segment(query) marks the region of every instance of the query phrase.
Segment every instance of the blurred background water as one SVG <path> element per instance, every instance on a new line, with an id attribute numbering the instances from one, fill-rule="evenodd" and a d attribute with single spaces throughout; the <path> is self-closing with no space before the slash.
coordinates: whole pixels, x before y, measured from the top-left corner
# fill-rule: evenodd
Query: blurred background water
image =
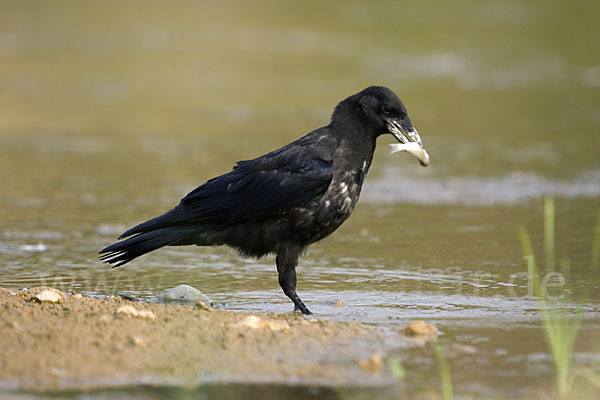
<path id="1" fill-rule="evenodd" d="M 351 219 L 332 236 L 309 250 L 299 266 L 299 293 L 315 313 L 324 318 L 359 321 L 393 327 L 421 317 L 436 323 L 452 338 L 477 345 L 480 353 L 452 367 L 457 393 L 524 395 L 551 380 L 550 359 L 546 354 L 534 300 L 528 295 L 528 282 L 521 274 L 526 271 L 516 231 L 525 224 L 539 253 L 543 242 L 541 198 L 550 195 L 556 198 L 557 257 L 570 260 L 569 286 L 577 288 L 586 277 L 594 220 L 600 208 L 600 3 L 593 1 L 383 1 L 263 2 L 126 1 L 82 2 L 0 1 L 0 286 L 20 288 L 46 284 L 99 296 L 124 292 L 152 302 L 159 291 L 185 282 L 198 288 L 229 309 L 286 312 L 292 308 L 278 287 L 273 258 L 246 261 L 227 248 L 166 248 L 114 270 L 96 260 L 97 250 L 113 242 L 124 229 L 169 209 L 185 194 L 214 175 L 228 171 L 235 161 L 252 158 L 283 145 L 327 123 L 335 103 L 373 83 L 390 87 L 400 95 L 431 156 L 431 167 L 422 169 L 410 155 L 388 153 L 392 137 L 382 137 L 362 197 Z M 575 354 L 585 365 L 597 365 L 600 296 L 595 288 L 585 315 L 583 335 Z M 423 361 L 422 349 L 400 354 L 422 382 L 435 382 L 433 361 Z M 332 306 L 341 299 L 346 307 Z"/>

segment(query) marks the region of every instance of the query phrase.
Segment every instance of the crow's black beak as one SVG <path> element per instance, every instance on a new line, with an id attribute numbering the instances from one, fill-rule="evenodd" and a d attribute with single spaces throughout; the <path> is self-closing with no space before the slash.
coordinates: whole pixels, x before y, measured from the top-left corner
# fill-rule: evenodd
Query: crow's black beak
<path id="1" fill-rule="evenodd" d="M 405 144 L 411 142 L 417 142 L 422 149 L 423 147 L 422 141 L 420 136 L 414 127 L 410 126 L 405 126 L 399 121 L 392 119 L 387 119 L 387 128 L 390 133 L 401 143 Z"/>

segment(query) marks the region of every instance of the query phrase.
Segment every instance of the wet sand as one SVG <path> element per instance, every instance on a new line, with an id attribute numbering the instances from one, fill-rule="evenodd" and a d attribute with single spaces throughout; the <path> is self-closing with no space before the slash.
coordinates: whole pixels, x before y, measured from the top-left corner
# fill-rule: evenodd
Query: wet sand
<path id="1" fill-rule="evenodd" d="M 5 390 L 73 390 L 145 384 L 196 384 L 210 382 L 253 382 L 328 385 L 381 385 L 395 382 L 384 363 L 386 348 L 401 346 L 407 340 L 401 332 L 354 323 L 329 322 L 296 314 L 251 314 L 213 309 L 201 306 L 167 305 L 130 302 L 118 296 L 101 299 L 59 293 L 58 303 L 37 300 L 45 288 L 36 288 L 18 292 L 0 288 L 0 385 Z"/>

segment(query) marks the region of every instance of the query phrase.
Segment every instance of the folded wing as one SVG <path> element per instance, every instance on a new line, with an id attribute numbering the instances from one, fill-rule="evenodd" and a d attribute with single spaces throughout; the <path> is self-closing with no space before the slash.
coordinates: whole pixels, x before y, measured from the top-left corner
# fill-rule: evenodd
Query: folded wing
<path id="1" fill-rule="evenodd" d="M 231 172 L 212 179 L 195 189 L 182 199 L 178 206 L 160 216 L 136 226 L 123 234 L 121 238 L 166 227 L 194 224 L 231 224 L 249 222 L 278 216 L 290 209 L 312 200 L 320 198 L 326 191 L 332 179 L 332 162 L 317 158 L 294 158 L 285 162 L 276 162 L 260 159 L 239 162 Z"/>

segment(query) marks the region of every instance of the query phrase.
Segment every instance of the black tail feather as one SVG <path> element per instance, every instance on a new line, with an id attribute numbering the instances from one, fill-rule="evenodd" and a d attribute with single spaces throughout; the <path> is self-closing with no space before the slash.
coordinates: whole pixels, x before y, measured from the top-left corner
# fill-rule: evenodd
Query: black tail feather
<path id="1" fill-rule="evenodd" d="M 115 243 L 103 249 L 99 252 L 100 256 L 100 260 L 113 265 L 113 268 L 121 266 L 140 256 L 157 249 L 168 245 L 172 245 L 180 241 L 187 239 L 196 230 L 189 227 L 174 227 L 170 228 L 164 228 L 142 233 L 120 242 Z"/>
<path id="2" fill-rule="evenodd" d="M 183 212 L 179 206 L 178 206 L 159 216 L 139 224 L 131 228 L 119 236 L 119 240 L 132 235 L 158 230 L 160 229 L 172 227 L 177 225 L 185 228 L 188 216 Z"/>

